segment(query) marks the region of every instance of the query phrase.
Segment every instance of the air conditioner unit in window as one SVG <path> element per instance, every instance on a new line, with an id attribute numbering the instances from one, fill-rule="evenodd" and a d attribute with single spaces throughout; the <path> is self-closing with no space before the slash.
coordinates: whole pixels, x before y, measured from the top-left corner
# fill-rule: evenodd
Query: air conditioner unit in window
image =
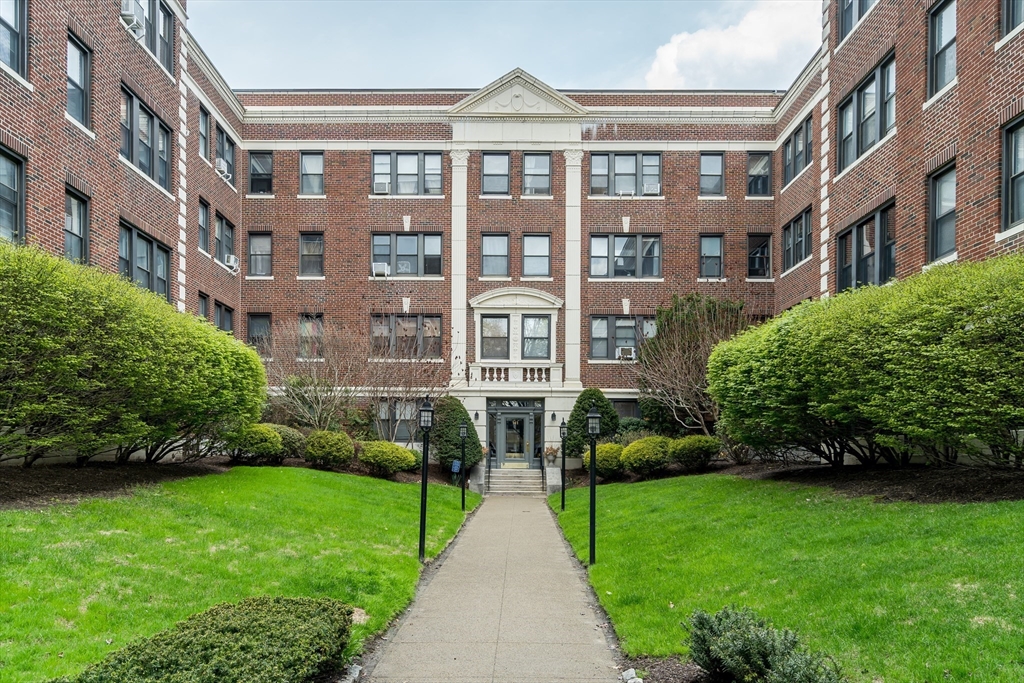
<path id="1" fill-rule="evenodd" d="M 390 182 L 373 182 L 373 194 L 381 194 L 385 195 L 390 194 Z"/>
<path id="2" fill-rule="evenodd" d="M 386 277 L 390 275 L 390 264 L 383 262 L 372 262 L 372 273 L 374 277 Z"/>
<path id="3" fill-rule="evenodd" d="M 231 175 L 228 171 L 228 166 L 226 160 L 222 158 L 218 157 L 215 161 L 215 166 L 214 166 L 216 173 L 226 180 L 230 180 Z"/>
<path id="4" fill-rule="evenodd" d="M 635 191 L 631 190 L 625 190 L 621 191 L 618 191 L 616 194 L 621 197 L 624 196 L 631 196 L 629 197 L 635 196 Z"/>
<path id="5" fill-rule="evenodd" d="M 660 183 L 644 183 L 643 186 L 643 195 L 659 195 L 661 190 Z"/>
<path id="6" fill-rule="evenodd" d="M 636 360 L 636 351 L 635 347 L 616 347 L 616 358 L 619 360 Z"/>
<path id="7" fill-rule="evenodd" d="M 231 254 L 225 256 L 224 264 L 229 268 L 233 270 L 239 268 L 239 261 L 238 256 Z"/>
<path id="8" fill-rule="evenodd" d="M 125 26 L 134 36 L 137 40 L 141 40 L 145 34 L 145 12 L 140 0 L 121 0 L 121 18 Z"/>

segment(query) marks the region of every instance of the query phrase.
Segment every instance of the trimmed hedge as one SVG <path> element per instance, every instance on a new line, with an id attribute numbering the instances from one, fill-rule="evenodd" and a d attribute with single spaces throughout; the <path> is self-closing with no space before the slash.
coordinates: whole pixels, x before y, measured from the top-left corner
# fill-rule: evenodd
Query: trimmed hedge
<path id="1" fill-rule="evenodd" d="M 945 265 L 883 287 L 865 287 L 822 300 L 808 302 L 717 347 L 709 362 L 709 389 L 721 407 L 721 419 L 729 436 L 758 450 L 803 449 L 840 466 L 848 454 L 869 465 L 883 459 L 893 465 L 905 464 L 913 454 L 921 454 L 933 462 L 953 462 L 967 455 L 975 462 L 1018 467 L 1024 464 L 1024 448 L 1016 432 L 1024 426 L 1024 292 L 1024 255 L 1011 255 L 982 262 Z"/>
<path id="2" fill-rule="evenodd" d="M 150 638 L 136 641 L 114 652 L 73 679 L 63 678 L 53 683 L 312 683 L 340 669 L 344 651 L 350 636 L 352 609 L 343 603 L 330 599 L 255 597 L 233 604 L 224 603 L 197 614 Z"/>
<path id="3" fill-rule="evenodd" d="M 255 351 L 195 317 L 177 312 L 166 300 L 118 276 L 52 256 L 35 247 L 16 246 L 0 240 L 0 460 L 25 458 L 28 465 L 39 458 L 73 455 L 83 460 L 118 447 L 118 460 L 126 460 L 133 451 L 144 451 L 147 460 L 157 461 L 176 451 L 195 458 L 220 448 L 222 438 L 243 424 L 258 421 L 266 390 L 264 369 Z"/>
<path id="4" fill-rule="evenodd" d="M 692 435 L 672 440 L 669 447 L 669 455 L 671 460 L 681 465 L 684 469 L 694 471 L 702 471 L 706 469 L 719 453 L 722 447 L 722 443 L 718 438 L 702 435 Z"/>
<path id="5" fill-rule="evenodd" d="M 614 477 L 622 473 L 623 467 L 621 460 L 621 455 L 624 447 L 617 443 L 603 443 L 596 446 L 596 468 L 597 474 L 604 478 Z M 584 452 L 583 460 L 585 469 L 589 471 L 590 463 L 590 451 L 589 448 Z"/>
<path id="6" fill-rule="evenodd" d="M 376 475 L 384 477 L 389 477 L 400 471 L 405 471 L 415 468 L 420 461 L 415 453 L 397 444 L 387 441 L 363 442 L 360 460 L 369 466 Z"/>
<path id="7" fill-rule="evenodd" d="M 305 453 L 306 443 L 306 437 L 299 431 L 295 429 L 284 425 L 276 424 L 267 424 L 282 438 L 282 453 L 281 458 L 303 458 Z"/>
<path id="8" fill-rule="evenodd" d="M 601 415 L 601 432 L 598 438 L 602 440 L 610 439 L 616 434 L 619 424 L 619 417 L 610 400 L 597 388 L 590 388 L 582 391 L 578 397 L 571 412 L 567 426 L 566 457 L 581 457 L 589 448 L 589 437 L 586 430 L 586 416 L 589 412 L 593 403 Z"/>
<path id="9" fill-rule="evenodd" d="M 314 431 L 306 438 L 305 459 L 317 468 L 343 468 L 350 465 L 355 452 L 354 444 L 348 435 L 343 432 L 327 431 Z"/>
<path id="10" fill-rule="evenodd" d="M 482 455 L 481 445 L 473 421 L 460 399 L 452 396 L 445 396 L 438 399 L 433 406 L 435 410 L 433 427 L 430 434 L 431 455 L 435 455 L 444 472 L 451 472 L 452 461 L 461 460 L 461 440 L 459 435 L 460 425 L 464 419 L 467 426 L 466 455 L 464 466 L 464 472 L 481 461 Z"/>
<path id="11" fill-rule="evenodd" d="M 624 448 L 621 453 L 621 461 L 625 469 L 642 476 L 648 476 L 664 469 L 669 463 L 669 445 L 672 441 L 666 437 L 658 436 L 652 436 L 635 441 Z"/>
<path id="12" fill-rule="evenodd" d="M 247 464 L 256 464 L 280 462 L 283 451 L 282 439 L 279 433 L 273 429 L 272 425 L 264 424 L 253 424 L 244 427 L 228 439 L 227 443 L 231 459 L 236 462 Z"/>

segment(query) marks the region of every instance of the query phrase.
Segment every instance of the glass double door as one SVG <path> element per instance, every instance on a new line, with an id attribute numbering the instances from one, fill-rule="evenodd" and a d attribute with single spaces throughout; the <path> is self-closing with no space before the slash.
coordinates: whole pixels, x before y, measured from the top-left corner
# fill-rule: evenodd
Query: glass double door
<path id="1" fill-rule="evenodd" d="M 496 454 L 498 467 L 507 468 L 528 468 L 533 466 L 534 462 L 535 419 L 533 413 L 500 413 L 494 416 L 496 424 Z"/>

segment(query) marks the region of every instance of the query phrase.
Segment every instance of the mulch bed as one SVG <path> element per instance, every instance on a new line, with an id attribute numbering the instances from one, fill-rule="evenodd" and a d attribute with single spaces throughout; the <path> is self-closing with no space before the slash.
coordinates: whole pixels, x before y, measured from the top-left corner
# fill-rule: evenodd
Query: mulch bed
<path id="1" fill-rule="evenodd" d="M 662 658 L 644 657 L 633 658 L 624 661 L 624 669 L 633 668 L 645 683 L 705 683 L 707 679 L 705 672 L 699 667 L 691 662 L 685 661 L 677 657 Z"/>

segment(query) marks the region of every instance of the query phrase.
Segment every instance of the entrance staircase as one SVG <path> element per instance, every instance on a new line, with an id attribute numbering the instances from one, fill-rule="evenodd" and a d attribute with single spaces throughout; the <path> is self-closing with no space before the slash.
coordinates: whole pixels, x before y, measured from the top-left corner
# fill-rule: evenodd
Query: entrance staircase
<path id="1" fill-rule="evenodd" d="M 501 469 L 495 468 L 490 471 L 490 478 L 487 490 L 487 495 L 518 495 L 534 496 L 546 494 L 541 469 Z"/>

